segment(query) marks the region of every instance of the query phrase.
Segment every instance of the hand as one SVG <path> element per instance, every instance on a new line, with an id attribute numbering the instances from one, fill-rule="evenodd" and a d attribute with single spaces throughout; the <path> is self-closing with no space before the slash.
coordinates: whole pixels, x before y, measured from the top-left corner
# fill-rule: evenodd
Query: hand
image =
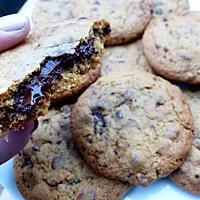
<path id="1" fill-rule="evenodd" d="M 16 14 L 12 15 L 0 18 L 0 52 L 9 49 L 23 41 L 27 36 L 30 30 L 30 24 L 28 18 L 22 15 Z M 37 123 L 33 121 L 28 121 L 20 130 L 16 131 L 8 131 L 7 130 L 6 135 L 8 135 L 8 141 L 6 141 L 2 138 L 0 138 L 0 164 L 4 163 L 5 162 L 15 155 L 21 150 L 22 150 L 29 140 L 31 136 L 32 132 L 33 132 L 37 125 Z"/>

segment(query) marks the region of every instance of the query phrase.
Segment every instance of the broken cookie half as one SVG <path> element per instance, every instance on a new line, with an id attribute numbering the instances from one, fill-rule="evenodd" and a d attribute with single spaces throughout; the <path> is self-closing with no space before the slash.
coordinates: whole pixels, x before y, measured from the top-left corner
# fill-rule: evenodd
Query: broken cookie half
<path id="1" fill-rule="evenodd" d="M 59 24 L 49 25 L 45 28 L 34 30 L 29 38 L 21 45 L 0 55 L 0 63 L 1 67 L 0 80 L 0 127 L 1 133 L 7 130 L 18 128 L 24 121 L 35 119 L 40 116 L 46 114 L 51 102 L 55 102 L 65 100 L 82 91 L 98 78 L 100 71 L 99 69 L 104 49 L 104 42 L 109 35 L 110 31 L 110 27 L 108 23 L 103 20 L 93 22 L 81 17 L 80 19 L 67 21 Z"/>

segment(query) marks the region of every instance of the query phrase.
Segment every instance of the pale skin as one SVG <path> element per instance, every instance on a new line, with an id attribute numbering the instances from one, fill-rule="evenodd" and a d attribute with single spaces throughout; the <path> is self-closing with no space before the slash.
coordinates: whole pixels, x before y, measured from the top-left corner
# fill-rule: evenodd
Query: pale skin
<path id="1" fill-rule="evenodd" d="M 0 18 L 0 52 L 6 51 L 7 50 L 17 45 L 26 39 L 27 35 L 29 34 L 30 28 L 30 23 L 27 17 L 22 15 L 16 14 Z M 28 142 L 30 138 L 32 133 L 35 129 L 37 126 L 37 122 L 33 121 L 28 121 L 17 131 L 7 131 L 6 134 L 8 137 L 8 141 L 3 140 L 5 139 L 0 138 L 0 164 L 4 163 L 5 162 L 14 156 L 20 151 L 21 151 Z"/>

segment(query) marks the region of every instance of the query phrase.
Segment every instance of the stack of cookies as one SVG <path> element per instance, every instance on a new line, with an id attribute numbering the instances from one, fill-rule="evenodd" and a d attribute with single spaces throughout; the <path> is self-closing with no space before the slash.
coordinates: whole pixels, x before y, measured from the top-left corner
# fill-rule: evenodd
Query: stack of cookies
<path id="1" fill-rule="evenodd" d="M 14 127 L 18 127 L 24 121 L 39 118 L 39 126 L 23 151 L 19 153 L 15 160 L 15 172 L 17 185 L 23 196 L 28 200 L 115 200 L 122 199 L 130 186 L 135 185 L 145 186 L 161 178 L 169 176 L 181 187 L 194 193 L 200 194 L 200 142 L 199 138 L 200 126 L 199 118 L 200 98 L 198 83 L 200 83 L 200 38 L 200 14 L 190 12 L 187 0 L 84 0 L 80 1 L 68 0 L 39 0 L 33 14 L 35 29 L 25 43 L 18 47 L 2 54 L 2 64 L 9 64 L 4 61 L 17 57 L 13 65 L 23 65 L 25 70 L 17 69 L 17 85 L 10 82 L 6 85 L 8 102 L 0 99 L 5 115 L 0 116 L 0 125 L 4 123 L 5 130 Z M 7 115 L 8 107 L 13 115 Z M 24 52 L 29 59 L 24 61 Z M 47 116 L 40 117 L 48 112 Z M 6 118 L 11 120 L 5 123 Z"/>

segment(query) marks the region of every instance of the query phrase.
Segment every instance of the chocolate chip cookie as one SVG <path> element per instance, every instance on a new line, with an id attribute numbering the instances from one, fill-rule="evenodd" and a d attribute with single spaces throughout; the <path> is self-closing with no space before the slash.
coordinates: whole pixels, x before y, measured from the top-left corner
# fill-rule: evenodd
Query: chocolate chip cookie
<path id="1" fill-rule="evenodd" d="M 200 83 L 200 75 L 199 71 L 200 67 L 200 56 L 199 58 L 200 50 L 199 45 L 200 25 L 199 27 L 200 19 L 200 13 L 189 13 L 182 15 L 176 15 L 174 14 L 162 17 L 154 18 L 146 30 L 143 38 L 144 50 L 145 54 L 153 69 L 160 75 L 168 79 L 176 81 L 180 81 L 189 83 L 196 84 Z"/>
<path id="2" fill-rule="evenodd" d="M 139 70 L 135 70 L 132 74 L 107 76 L 100 79 L 86 90 L 75 105 L 72 111 L 71 128 L 72 134 L 81 153 L 91 167 L 100 174 L 109 178 L 123 181 L 138 185 L 146 185 L 155 180 L 166 176 L 179 167 L 182 163 L 191 147 L 192 134 L 193 130 L 192 117 L 188 106 L 186 100 L 179 89 L 163 79 L 152 74 Z"/>
<path id="3" fill-rule="evenodd" d="M 63 21 L 72 17 L 77 17 L 75 18 L 84 17 L 89 17 L 93 19 L 106 19 L 111 25 L 112 32 L 110 36 L 105 43 L 108 45 L 115 45 L 129 42 L 139 37 L 143 34 L 144 30 L 151 19 L 152 15 L 152 9 L 150 0 L 117 0 L 119 1 L 111 0 L 84 0 L 80 1 L 68 0 L 40 0 L 35 7 L 35 10 L 33 16 L 33 20 L 38 24 L 46 23 L 50 21 L 54 21 L 55 22 L 59 21 Z"/>
<path id="4" fill-rule="evenodd" d="M 171 177 L 175 182 L 178 185 L 182 188 L 194 193 L 199 194 L 200 194 L 200 189 L 199 185 L 200 181 L 200 134 L 200 116 L 199 112 L 200 106 L 200 92 L 198 91 L 193 92 L 189 91 L 184 91 L 185 94 L 188 100 L 189 104 L 190 105 L 194 120 L 194 128 L 195 126 L 194 132 L 194 136 L 193 141 L 192 148 L 188 155 L 186 160 L 182 166 L 176 171 L 171 175 Z"/>
<path id="5" fill-rule="evenodd" d="M 114 181 L 101 177 L 93 172 L 85 163 L 75 147 L 69 129 L 71 106 L 65 106 L 58 110 L 51 110 L 48 115 L 39 119 L 39 127 L 34 133 L 31 140 L 24 150 L 16 157 L 14 166 L 15 170 L 16 180 L 19 189 L 23 196 L 28 200 L 56 200 L 54 199 L 65 200 L 120 200 L 124 194 L 128 189 L 129 185 Z"/>
<path id="6" fill-rule="evenodd" d="M 121 72 L 123 71 L 127 73 L 127 71 L 132 71 L 135 69 L 139 69 L 147 71 L 152 72 L 152 70 L 149 64 L 144 55 L 143 48 L 141 41 L 142 40 L 139 40 L 135 42 L 130 44 L 112 47 L 106 48 L 105 51 L 103 58 L 101 70 L 101 75 L 103 76 L 107 74 L 115 73 L 116 72 Z"/>
<path id="7" fill-rule="evenodd" d="M 0 93 L 0 130 L 4 131 L 18 127 L 23 122 L 27 120 L 34 119 L 46 113 L 51 102 L 55 102 L 67 99 L 75 94 L 73 93 L 79 93 L 100 76 L 100 64 L 104 49 L 103 43 L 110 31 L 110 27 L 108 23 L 103 20 L 94 22 L 83 19 L 78 20 L 71 20 L 63 23 L 50 25 L 44 28 L 33 30 L 32 34 L 26 42 L 15 48 L 1 54 L 0 62 L 1 66 Z"/>
<path id="8" fill-rule="evenodd" d="M 189 9 L 189 4 L 188 0 L 150 0 L 152 1 L 153 11 L 155 16 L 166 15 L 172 13 L 180 13 L 187 12 Z"/>

